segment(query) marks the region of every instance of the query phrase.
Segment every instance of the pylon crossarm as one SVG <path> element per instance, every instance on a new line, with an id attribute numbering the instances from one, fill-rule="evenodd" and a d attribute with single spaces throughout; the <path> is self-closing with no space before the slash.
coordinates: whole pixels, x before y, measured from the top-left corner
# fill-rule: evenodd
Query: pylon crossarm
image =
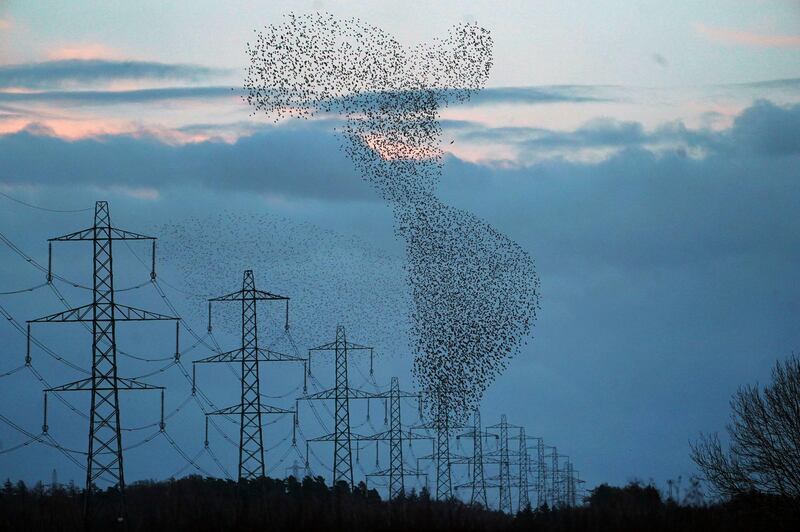
<path id="1" fill-rule="evenodd" d="M 373 347 L 365 346 L 358 344 L 352 343 L 347 341 L 343 344 L 338 344 L 339 348 L 344 347 L 348 350 L 373 350 Z M 337 342 L 332 342 L 328 343 L 312 348 L 310 348 L 309 351 L 329 351 L 337 349 Z"/>
<path id="2" fill-rule="evenodd" d="M 156 240 L 155 237 L 145 235 L 133 232 L 112 227 L 111 230 L 111 240 Z"/>
<path id="3" fill-rule="evenodd" d="M 361 435 L 351 434 L 351 440 L 356 441 L 378 441 L 389 440 L 391 432 L 389 431 L 386 431 L 371 435 Z"/>
<path id="4" fill-rule="evenodd" d="M 374 393 L 373 392 L 369 392 L 362 390 L 350 388 L 348 391 L 348 399 L 368 399 L 383 398 L 383 395 Z"/>
<path id="5" fill-rule="evenodd" d="M 181 319 L 179 318 L 165 315 L 128 306 L 114 303 L 114 309 L 119 315 L 114 318 L 120 320 L 137 321 L 171 320 L 176 321 Z"/>
<path id="6" fill-rule="evenodd" d="M 335 441 L 335 435 L 334 433 L 330 433 L 325 435 L 316 437 L 311 439 L 308 439 L 307 442 L 324 442 Z"/>
<path id="7" fill-rule="evenodd" d="M 239 290 L 219 297 L 207 299 L 208 301 L 215 302 L 231 301 L 254 300 L 290 300 L 289 297 L 274 294 L 264 291 L 252 289 L 245 290 Z"/>
<path id="8" fill-rule="evenodd" d="M 85 322 L 94 320 L 92 310 L 94 305 L 90 303 L 86 305 L 72 309 L 70 309 L 42 317 L 32 320 L 28 320 L 28 323 L 57 322 Z"/>
<path id="9" fill-rule="evenodd" d="M 293 362 L 306 362 L 307 358 L 298 357 L 290 355 L 285 354 L 267 349 L 259 348 L 257 349 L 259 357 L 258 360 L 260 361 Z"/>
<path id="10" fill-rule="evenodd" d="M 295 410 L 285 409 L 262 404 L 258 405 L 258 409 L 245 410 L 244 414 L 255 414 L 259 412 L 262 414 L 284 414 L 295 413 Z M 239 404 L 206 413 L 209 415 L 227 415 L 242 414 L 242 405 Z"/>
<path id="11" fill-rule="evenodd" d="M 316 400 L 335 399 L 336 395 L 335 387 L 331 389 L 325 390 L 311 394 L 299 397 L 298 400 Z"/>
<path id="12" fill-rule="evenodd" d="M 123 390 L 127 391 L 148 390 L 164 390 L 165 387 L 152 385 L 131 379 L 123 378 L 118 377 L 116 386 L 97 386 L 94 390 Z M 91 377 L 43 390 L 47 392 L 88 391 L 93 389 L 92 384 L 93 380 Z"/>
<path id="13" fill-rule="evenodd" d="M 298 400 L 332 400 L 337 398 L 335 387 L 330 389 L 321 391 L 316 393 L 303 396 L 298 398 Z M 383 398 L 383 395 L 350 388 L 348 391 L 348 399 L 370 399 Z"/>
<path id="14" fill-rule="evenodd" d="M 193 361 L 194 364 L 208 363 L 227 362 L 236 362 L 242 360 L 242 356 L 243 348 L 238 348 L 232 350 L 214 355 L 201 359 Z"/>
<path id="15" fill-rule="evenodd" d="M 48 239 L 48 241 L 90 241 L 95 239 L 95 227 L 77 231 L 58 237 Z M 110 240 L 155 240 L 155 237 L 148 236 L 112 227 L 110 229 Z M 103 239 L 109 239 L 107 236 Z"/>

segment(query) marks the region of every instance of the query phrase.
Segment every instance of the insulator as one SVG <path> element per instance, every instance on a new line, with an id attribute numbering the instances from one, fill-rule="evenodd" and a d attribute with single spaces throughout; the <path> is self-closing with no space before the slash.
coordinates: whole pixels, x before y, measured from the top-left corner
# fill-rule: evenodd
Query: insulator
<path id="1" fill-rule="evenodd" d="M 180 360 L 180 348 L 179 341 L 180 321 L 176 319 L 175 340 L 175 360 L 176 362 Z"/>
<path id="2" fill-rule="evenodd" d="M 151 255 L 151 270 L 150 274 L 151 280 L 156 280 L 156 241 L 154 238 L 152 242 Z"/>
<path id="3" fill-rule="evenodd" d="M 43 416 L 42 433 L 47 434 L 49 428 L 47 423 L 48 405 L 48 395 L 46 391 L 44 394 L 44 405 Z"/>
<path id="4" fill-rule="evenodd" d="M 48 242 L 48 265 L 47 276 L 46 278 L 48 283 L 52 283 L 52 242 Z"/>

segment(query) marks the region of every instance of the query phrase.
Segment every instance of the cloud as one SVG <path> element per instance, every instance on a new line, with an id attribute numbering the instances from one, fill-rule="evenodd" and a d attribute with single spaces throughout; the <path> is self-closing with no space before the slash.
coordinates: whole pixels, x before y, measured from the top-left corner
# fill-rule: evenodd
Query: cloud
<path id="1" fill-rule="evenodd" d="M 781 106 L 761 99 L 747 108 L 735 118 L 730 129 L 714 130 L 708 128 L 690 129 L 680 122 L 665 123 L 648 132 L 639 122 L 614 120 L 609 118 L 595 119 L 572 131 L 556 131 L 538 128 L 520 127 L 487 128 L 481 124 L 464 121 L 449 121 L 444 126 L 455 131 L 460 141 L 481 143 L 508 144 L 514 146 L 520 154 L 520 163 L 540 160 L 554 153 L 577 155 L 583 150 L 606 148 L 616 151 L 633 148 L 647 149 L 655 153 L 678 150 L 700 156 L 710 153 L 721 153 L 732 154 L 742 150 L 759 155 L 788 155 L 800 153 L 800 104 Z"/>
<path id="2" fill-rule="evenodd" d="M 128 187 L 151 190 L 179 186 L 237 190 L 281 196 L 342 200 L 373 200 L 376 196 L 354 173 L 353 167 L 339 149 L 339 140 L 330 129 L 330 123 L 322 122 L 300 127 L 268 126 L 232 142 L 213 140 L 184 143 L 158 132 L 141 131 L 133 134 L 108 135 L 71 141 L 54 136 L 47 128 L 34 125 L 22 131 L 0 137 L 0 181 L 9 184 L 31 183 L 52 184 L 66 183 Z M 462 122 L 447 123 L 460 129 L 458 139 L 477 144 L 510 144 L 516 147 L 519 157 L 512 166 L 516 168 L 593 168 L 597 171 L 633 159 L 644 165 L 663 165 L 665 161 L 746 161 L 757 174 L 765 172 L 768 165 L 800 157 L 800 105 L 782 106 L 761 100 L 738 115 L 728 129 L 689 129 L 679 122 L 665 124 L 648 132 L 640 123 L 599 119 L 567 132 L 530 128 L 486 128 Z M 564 156 L 581 150 L 610 149 L 590 166 L 569 166 L 570 158 Z M 753 161 L 765 161 L 762 171 Z M 198 123 L 196 134 L 207 126 Z M 183 135 L 192 135 L 192 131 L 179 131 Z"/>
<path id="3" fill-rule="evenodd" d="M 695 29 L 698 33 L 708 40 L 716 43 L 755 47 L 772 47 L 793 48 L 800 47 L 800 35 L 791 35 L 761 34 L 748 31 L 710 27 L 703 24 L 696 24 Z"/>
<path id="4" fill-rule="evenodd" d="M 63 87 L 72 84 L 88 85 L 123 80 L 173 80 L 196 81 L 224 74 L 228 71 L 197 65 L 169 64 L 143 61 L 124 61 L 101 59 L 65 59 L 42 62 L 0 66 L 0 88 L 50 89 Z"/>
<path id="5" fill-rule="evenodd" d="M 602 90 L 606 87 L 598 86 L 578 86 L 566 85 L 564 86 L 520 87 L 505 87 L 487 88 L 482 90 L 471 97 L 468 104 L 475 105 L 502 104 L 537 104 L 570 102 L 574 103 L 589 102 L 604 102 L 613 101 L 615 99 L 602 94 Z"/>
<path id="6" fill-rule="evenodd" d="M 174 187 L 194 187 L 252 192 L 271 195 L 340 200 L 371 200 L 376 198 L 370 187 L 353 174 L 351 166 L 339 149 L 339 141 L 331 132 L 309 128 L 269 127 L 254 135 L 241 138 L 234 143 L 209 141 L 186 144 L 172 144 L 147 135 L 114 135 L 70 141 L 50 135 L 46 129 L 29 129 L 0 137 L 0 182 L 14 185 L 18 184 L 112 186 L 149 190 Z"/>
<path id="7" fill-rule="evenodd" d="M 0 102 L 15 103 L 57 103 L 63 105 L 81 106 L 96 105 L 114 105 L 136 103 L 149 103 L 168 100 L 205 99 L 230 97 L 238 93 L 230 87 L 218 86 L 204 86 L 200 87 L 177 87 L 108 91 L 83 90 L 69 91 L 19 92 L 0 92 Z"/>
<path id="8" fill-rule="evenodd" d="M 220 98 L 243 94 L 242 90 L 219 86 L 195 86 L 193 87 L 171 87 L 128 90 L 48 90 L 0 92 L 0 102 L 35 103 L 56 103 L 62 105 L 84 106 L 89 105 L 116 105 L 130 103 L 147 103 L 165 100 Z M 486 89 L 473 96 L 466 105 L 523 104 L 576 103 L 614 101 L 610 98 L 590 95 L 596 88 L 587 85 L 586 87 L 514 87 Z M 34 89 L 36 83 L 47 84 L 45 79 L 35 80 L 15 71 L 16 67 L 0 67 L 0 87 L 22 87 Z M 187 67 L 187 79 L 196 79 L 204 72 L 203 67 L 195 67 L 202 70 L 191 74 L 192 67 Z M 183 71 L 175 65 L 152 64 L 167 67 L 176 67 L 175 76 Z M 164 68 L 162 78 L 167 80 L 171 68 Z M 4 68 L 9 68 L 11 73 L 4 77 Z M 162 71 L 158 66 L 152 74 Z M 143 78 L 147 69 L 141 69 Z M 120 75 L 125 70 L 121 67 Z M 62 77 L 58 83 L 64 82 Z"/>

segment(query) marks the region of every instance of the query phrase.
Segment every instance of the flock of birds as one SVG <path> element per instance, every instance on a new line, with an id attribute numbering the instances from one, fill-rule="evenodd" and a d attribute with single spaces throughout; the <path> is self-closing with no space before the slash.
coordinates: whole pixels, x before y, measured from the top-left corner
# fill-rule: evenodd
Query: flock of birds
<path id="1" fill-rule="evenodd" d="M 289 321 L 291 338 L 300 346 L 311 346 L 324 343 L 333 337 L 337 325 L 344 325 L 356 341 L 378 347 L 394 345 L 405 340 L 398 337 L 398 327 L 387 317 L 408 313 L 408 300 L 403 281 L 402 257 L 382 251 L 352 236 L 346 236 L 310 223 L 294 221 L 277 215 L 244 211 L 232 212 L 196 217 L 152 228 L 159 237 L 159 259 L 177 271 L 163 273 L 162 283 L 179 276 L 181 285 L 189 289 L 183 294 L 186 304 L 181 313 L 192 323 L 204 323 L 207 318 L 207 299 L 238 290 L 241 286 L 243 270 L 253 269 L 257 289 L 289 297 Z M 261 345 L 288 354 L 295 354 L 284 331 L 285 309 L 282 304 L 261 304 L 258 308 Z M 235 340 L 241 333 L 241 306 L 232 304 L 215 306 L 213 320 L 215 333 Z M 201 237 L 196 234 L 198 226 L 203 228 Z"/>
<path id="2" fill-rule="evenodd" d="M 246 47 L 250 60 L 244 84 L 247 101 L 257 112 L 277 121 L 288 118 L 335 118 L 342 148 L 359 172 L 394 210 L 396 232 L 405 242 L 410 325 L 407 333 L 415 355 L 414 374 L 427 399 L 426 404 L 434 420 L 463 421 L 525 340 L 535 320 L 538 307 L 539 283 L 531 257 L 519 245 L 474 215 L 443 203 L 435 196 L 443 165 L 442 131 L 438 116 L 443 107 L 465 101 L 486 84 L 492 65 L 492 39 L 488 30 L 469 23 L 453 26 L 446 37 L 408 49 L 384 31 L 353 18 L 344 20 L 326 14 L 286 15 L 282 23 L 264 27 Z"/>

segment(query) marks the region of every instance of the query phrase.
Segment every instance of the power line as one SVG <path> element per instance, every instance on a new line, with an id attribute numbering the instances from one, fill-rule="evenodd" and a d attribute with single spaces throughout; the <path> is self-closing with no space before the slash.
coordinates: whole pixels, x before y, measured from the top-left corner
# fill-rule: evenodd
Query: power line
<path id="1" fill-rule="evenodd" d="M 57 209 L 49 208 L 41 206 L 26 202 L 1 191 L 0 190 L 0 195 L 12 201 L 17 203 L 37 210 L 54 213 L 65 214 L 72 214 L 79 213 L 88 212 L 92 210 L 92 208 L 74 209 Z"/>

